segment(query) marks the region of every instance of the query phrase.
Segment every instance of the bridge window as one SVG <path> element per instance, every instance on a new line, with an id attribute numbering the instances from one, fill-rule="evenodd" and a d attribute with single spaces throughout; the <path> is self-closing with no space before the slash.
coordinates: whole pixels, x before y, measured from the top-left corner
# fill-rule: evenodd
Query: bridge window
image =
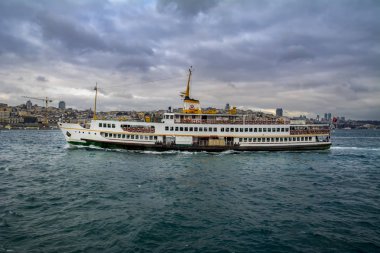
<path id="1" fill-rule="evenodd" d="M 180 131 L 183 131 L 183 127 L 180 127 Z"/>
<path id="2" fill-rule="evenodd" d="M 165 128 L 165 131 L 168 131 L 169 129 L 169 127 L 167 125 Z"/>
<path id="3" fill-rule="evenodd" d="M 281 128 L 281 132 L 284 132 L 284 128 Z"/>
<path id="4" fill-rule="evenodd" d="M 102 123 L 99 123 L 99 127 L 102 127 Z"/>
<path id="5" fill-rule="evenodd" d="M 267 132 L 267 128 L 263 128 L 263 132 Z"/>
<path id="6" fill-rule="evenodd" d="M 235 128 L 235 132 L 239 132 L 239 129 L 237 128 Z"/>
<path id="7" fill-rule="evenodd" d="M 262 128 L 259 128 L 259 132 L 262 132 Z"/>
<path id="8" fill-rule="evenodd" d="M 214 128 L 214 132 L 217 132 L 217 128 L 215 126 Z"/>
<path id="9" fill-rule="evenodd" d="M 124 135 L 123 133 L 122 138 L 125 139 L 125 134 Z"/>
<path id="10" fill-rule="evenodd" d="M 185 126 L 184 131 L 188 131 L 188 127 L 186 127 Z"/>
<path id="11" fill-rule="evenodd" d="M 174 129 L 174 127 L 170 127 L 170 131 L 173 131 Z"/>
<path id="12" fill-rule="evenodd" d="M 207 132 L 207 127 L 204 127 L 204 132 Z"/>
<path id="13" fill-rule="evenodd" d="M 243 128 L 240 128 L 240 132 L 243 132 L 244 131 Z"/>
<path id="14" fill-rule="evenodd" d="M 239 138 L 239 142 L 242 142 L 242 138 Z"/>
<path id="15" fill-rule="evenodd" d="M 189 131 L 192 132 L 193 131 L 193 127 L 189 127 Z"/>
<path id="16" fill-rule="evenodd" d="M 247 138 L 244 138 L 244 142 L 247 142 Z"/>
<path id="17" fill-rule="evenodd" d="M 173 115 L 170 115 L 170 119 L 173 119 Z"/>
<path id="18" fill-rule="evenodd" d="M 149 136 L 149 140 L 153 140 L 153 136 Z"/>
<path id="19" fill-rule="evenodd" d="M 268 132 L 271 132 L 271 128 L 268 128 Z"/>
<path id="20" fill-rule="evenodd" d="M 277 132 L 280 132 L 280 128 L 277 128 Z"/>
<path id="21" fill-rule="evenodd" d="M 212 132 L 212 127 L 209 127 L 209 132 Z"/>
<path id="22" fill-rule="evenodd" d="M 107 127 L 110 128 L 111 128 L 111 124 L 107 124 Z"/>
<path id="23" fill-rule="evenodd" d="M 234 128 L 229 129 L 232 131 L 230 132 L 234 132 Z"/>
<path id="24" fill-rule="evenodd" d="M 249 137 L 248 142 L 252 142 L 252 138 L 250 138 Z"/>
<path id="25" fill-rule="evenodd" d="M 289 130 L 289 128 L 285 128 L 285 132 L 288 132 Z"/>
<path id="26" fill-rule="evenodd" d="M 224 132 L 224 128 L 221 128 L 221 132 Z"/>
<path id="27" fill-rule="evenodd" d="M 199 132 L 202 132 L 203 130 L 203 128 L 201 127 L 199 127 Z"/>
<path id="28" fill-rule="evenodd" d="M 194 131 L 197 132 L 198 131 L 198 127 L 194 127 Z"/>
<path id="29" fill-rule="evenodd" d="M 175 127 L 175 131 L 178 131 L 178 127 Z"/>

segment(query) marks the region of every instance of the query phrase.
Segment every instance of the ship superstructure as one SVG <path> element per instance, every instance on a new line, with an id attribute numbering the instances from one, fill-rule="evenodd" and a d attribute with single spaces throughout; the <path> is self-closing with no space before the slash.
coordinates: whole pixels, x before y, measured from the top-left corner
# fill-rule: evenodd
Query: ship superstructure
<path id="1" fill-rule="evenodd" d="M 331 146 L 330 135 L 330 126 L 326 124 L 308 124 L 304 121 L 294 121 L 282 118 L 275 119 L 257 118 L 249 118 L 245 115 L 236 114 L 236 108 L 231 109 L 227 114 L 217 114 L 214 110 L 203 112 L 199 101 L 190 97 L 190 84 L 192 72 L 190 68 L 186 90 L 182 95 L 184 103 L 182 113 L 169 112 L 164 113 L 163 118 L 160 122 L 121 121 L 113 120 L 100 120 L 94 117 L 88 129 L 77 124 L 59 122 L 59 126 L 68 143 L 84 145 L 95 145 L 108 148 L 118 148 L 152 150 L 225 151 L 223 150 L 257 151 L 302 150 L 327 149 Z"/>

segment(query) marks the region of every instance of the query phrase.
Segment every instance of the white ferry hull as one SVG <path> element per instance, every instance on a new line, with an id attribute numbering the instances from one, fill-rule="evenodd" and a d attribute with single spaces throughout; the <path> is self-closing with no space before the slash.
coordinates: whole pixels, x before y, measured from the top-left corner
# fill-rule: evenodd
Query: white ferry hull
<path id="1" fill-rule="evenodd" d="M 105 148 L 114 148 L 136 150 L 148 150 L 165 151 L 169 150 L 188 151 L 199 151 L 220 152 L 229 150 L 240 151 L 287 151 L 310 150 L 321 150 L 330 148 L 329 133 L 317 134 L 319 133 L 303 134 L 292 134 L 289 132 L 263 133 L 244 131 L 258 128 L 266 128 L 262 125 L 216 125 L 188 124 L 186 128 L 191 129 L 198 127 L 204 130 L 217 130 L 210 132 L 185 133 L 179 131 L 177 132 L 173 126 L 180 126 L 174 122 L 160 123 L 130 122 L 93 120 L 89 129 L 82 127 L 77 124 L 59 123 L 59 126 L 63 133 L 67 142 L 76 145 L 93 145 Z M 141 132 L 134 132 L 129 128 L 125 126 L 133 126 L 137 125 L 146 129 L 154 129 L 154 131 L 149 130 Z M 227 133 L 220 131 L 230 126 L 235 129 L 242 129 L 242 132 Z M 267 128 L 276 129 L 289 129 L 289 126 L 279 125 L 268 125 Z M 174 131 L 169 131 L 172 127 Z"/>

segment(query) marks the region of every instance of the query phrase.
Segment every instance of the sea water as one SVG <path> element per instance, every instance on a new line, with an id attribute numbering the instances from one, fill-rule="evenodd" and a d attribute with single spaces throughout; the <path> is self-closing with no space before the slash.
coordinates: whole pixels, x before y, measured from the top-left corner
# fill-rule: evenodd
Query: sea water
<path id="1" fill-rule="evenodd" d="M 380 252 L 380 130 L 337 130 L 333 134 L 331 150 L 300 152 L 230 152 L 216 153 L 166 152 L 144 152 L 69 146 L 59 131 L 13 131 L 0 131 L 0 252 Z"/>

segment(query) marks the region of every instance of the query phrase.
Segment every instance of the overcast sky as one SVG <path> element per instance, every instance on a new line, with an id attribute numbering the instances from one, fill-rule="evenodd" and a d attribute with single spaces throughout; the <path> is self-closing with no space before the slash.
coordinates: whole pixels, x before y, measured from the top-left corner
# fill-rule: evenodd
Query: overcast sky
<path id="1" fill-rule="evenodd" d="M 335 115 L 355 119 L 380 119 L 380 1 L 358 0 L 314 0 L 271 0 L 223 1 L 211 0 L 105 1 L 2 0 L 0 4 L 0 102 L 15 105 L 26 102 L 21 96 L 43 97 L 47 96 L 57 100 L 53 104 L 57 105 L 59 100 L 65 100 L 68 107 L 86 109 L 93 106 L 93 87 L 97 81 L 101 91 L 98 106 L 99 110 L 143 110 L 164 109 L 169 106 L 180 107 L 182 102 L 178 94 L 185 89 L 188 67 L 193 65 L 192 96 L 200 100 L 203 107 L 209 106 L 222 107 L 227 103 L 246 109 L 269 110 L 282 107 L 288 115 L 305 114 L 311 116 L 331 112 Z"/>

